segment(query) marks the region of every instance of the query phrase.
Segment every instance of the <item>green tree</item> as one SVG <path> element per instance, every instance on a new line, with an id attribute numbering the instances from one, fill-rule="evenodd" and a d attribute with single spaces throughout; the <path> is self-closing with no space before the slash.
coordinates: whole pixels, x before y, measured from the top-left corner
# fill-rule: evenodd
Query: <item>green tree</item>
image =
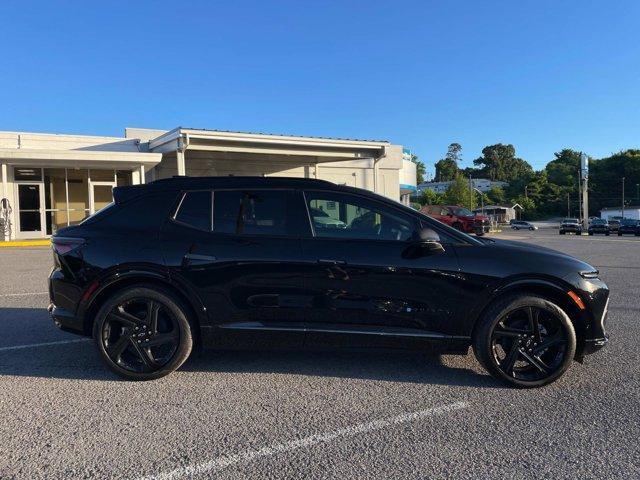
<path id="1" fill-rule="evenodd" d="M 437 181 L 449 181 L 455 179 L 459 172 L 458 162 L 461 160 L 461 152 L 462 148 L 459 143 L 451 143 L 448 147 L 447 153 L 444 158 L 435 163 L 435 177 Z"/>
<path id="2" fill-rule="evenodd" d="M 514 205 L 519 204 L 522 208 L 521 214 L 521 218 L 528 220 L 536 219 L 537 217 L 536 205 L 533 199 L 526 197 L 523 195 L 511 199 L 511 201 Z"/>
<path id="3" fill-rule="evenodd" d="M 485 176 L 492 180 L 497 180 L 511 182 L 533 172 L 532 167 L 524 160 L 515 156 L 515 148 L 510 144 L 495 144 L 483 148 L 481 157 L 475 159 L 473 163 L 479 168 L 479 173 L 483 176 Z"/>
<path id="4" fill-rule="evenodd" d="M 419 203 L 422 205 L 437 205 L 442 203 L 442 196 L 438 194 L 434 191 L 430 189 L 424 189 L 422 193 L 419 198 Z"/>
<path id="5" fill-rule="evenodd" d="M 424 181 L 424 177 L 426 173 L 426 168 L 424 163 L 420 161 L 418 156 L 413 154 L 411 154 L 411 162 L 415 163 L 416 165 L 416 178 L 417 184 L 423 183 Z"/>
<path id="6" fill-rule="evenodd" d="M 494 184 L 486 194 L 487 199 L 489 203 L 496 204 L 503 204 L 506 200 L 506 195 L 504 189 Z"/>
<path id="7" fill-rule="evenodd" d="M 477 194 L 475 190 L 471 189 L 468 180 L 458 174 L 444 193 L 442 199 L 443 203 L 450 205 L 457 205 L 464 206 L 470 209 L 476 208 L 477 202 Z"/>
<path id="8" fill-rule="evenodd" d="M 563 149 L 559 152 L 554 153 L 555 159 L 549 162 L 545 168 L 549 182 L 562 187 L 568 187 L 577 190 L 578 180 L 578 172 L 580 168 L 581 156 L 581 152 L 570 149 Z"/>

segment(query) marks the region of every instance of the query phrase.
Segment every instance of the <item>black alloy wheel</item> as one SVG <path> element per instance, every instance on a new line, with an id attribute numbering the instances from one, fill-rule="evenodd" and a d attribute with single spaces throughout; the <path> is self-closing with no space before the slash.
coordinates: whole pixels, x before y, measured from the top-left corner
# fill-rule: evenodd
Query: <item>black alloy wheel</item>
<path id="1" fill-rule="evenodd" d="M 104 304 L 97 316 L 94 328 L 94 337 L 98 344 L 103 359 L 112 370 L 128 379 L 148 380 L 158 378 L 174 371 L 188 358 L 192 348 L 192 339 L 190 326 L 179 301 L 171 293 L 152 288 L 138 287 L 119 292 Z"/>
<path id="2" fill-rule="evenodd" d="M 489 310 L 481 322 L 474 338 L 474 350 L 481 364 L 494 376 L 512 385 L 525 388 L 542 386 L 557 380 L 569 367 L 575 354 L 576 340 L 574 328 L 566 313 L 555 304 L 541 297 L 530 295 L 518 295 L 501 301 Z"/>

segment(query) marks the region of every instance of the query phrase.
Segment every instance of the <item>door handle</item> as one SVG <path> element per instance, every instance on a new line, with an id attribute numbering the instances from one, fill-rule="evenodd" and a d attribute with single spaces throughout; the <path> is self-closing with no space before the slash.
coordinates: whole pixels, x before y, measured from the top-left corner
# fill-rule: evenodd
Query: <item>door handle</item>
<path id="1" fill-rule="evenodd" d="M 327 265 L 346 265 L 346 261 L 342 260 L 328 259 L 318 259 L 317 262 L 318 264 Z"/>
<path id="2" fill-rule="evenodd" d="M 213 263 L 217 261 L 217 257 L 213 256 L 197 254 L 188 253 L 183 256 L 183 266 L 196 265 L 204 265 Z"/>

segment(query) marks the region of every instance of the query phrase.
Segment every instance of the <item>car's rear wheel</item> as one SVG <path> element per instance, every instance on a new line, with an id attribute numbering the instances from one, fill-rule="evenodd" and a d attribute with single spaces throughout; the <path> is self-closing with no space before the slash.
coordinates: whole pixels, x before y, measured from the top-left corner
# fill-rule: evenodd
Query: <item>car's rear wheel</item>
<path id="1" fill-rule="evenodd" d="M 473 348 L 477 359 L 486 370 L 497 379 L 520 388 L 531 388 L 546 385 L 558 379 L 569 368 L 575 354 L 576 344 L 576 336 L 572 323 L 566 314 L 559 306 L 544 298 L 535 295 L 517 294 L 498 301 L 490 307 L 479 321 L 473 336 Z"/>
<path id="2" fill-rule="evenodd" d="M 133 380 L 147 380 L 156 379 L 171 373 L 182 365 L 189 356 L 192 349 L 193 339 L 189 322 L 186 315 L 186 310 L 176 296 L 169 292 L 153 287 L 138 286 L 119 291 L 105 302 L 96 316 L 93 333 L 101 355 L 108 367 L 120 376 Z"/>

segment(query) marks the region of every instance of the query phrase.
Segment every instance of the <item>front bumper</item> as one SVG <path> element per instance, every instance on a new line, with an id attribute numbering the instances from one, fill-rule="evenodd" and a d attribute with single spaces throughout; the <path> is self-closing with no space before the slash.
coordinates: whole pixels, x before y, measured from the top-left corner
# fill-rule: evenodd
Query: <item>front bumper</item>
<path id="1" fill-rule="evenodd" d="M 84 335 L 84 329 L 83 320 L 77 317 L 72 313 L 51 303 L 48 308 L 48 311 L 55 325 L 62 330 L 75 334 Z"/>

